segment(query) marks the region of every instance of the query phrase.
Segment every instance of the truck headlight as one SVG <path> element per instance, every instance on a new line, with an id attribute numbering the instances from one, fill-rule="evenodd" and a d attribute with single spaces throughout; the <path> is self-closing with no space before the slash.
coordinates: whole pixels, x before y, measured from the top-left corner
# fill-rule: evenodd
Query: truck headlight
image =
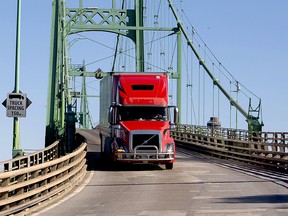
<path id="1" fill-rule="evenodd" d="M 174 151 L 174 144 L 172 143 L 168 143 L 165 147 L 164 152 L 169 153 L 173 153 Z"/>

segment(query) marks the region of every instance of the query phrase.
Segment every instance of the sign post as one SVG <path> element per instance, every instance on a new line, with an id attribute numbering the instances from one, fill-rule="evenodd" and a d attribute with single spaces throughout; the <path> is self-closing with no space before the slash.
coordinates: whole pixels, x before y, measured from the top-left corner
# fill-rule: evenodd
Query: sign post
<path id="1" fill-rule="evenodd" d="M 6 106 L 6 116 L 8 117 L 12 117 L 14 118 L 13 137 L 13 141 L 12 158 L 23 155 L 23 151 L 24 150 L 20 149 L 19 138 L 20 127 L 19 126 L 19 117 L 26 117 L 26 110 L 28 106 L 32 103 L 28 98 L 26 94 L 21 92 L 19 93 L 15 93 L 15 92 L 7 94 L 7 98 L 2 103 L 5 108 Z"/>

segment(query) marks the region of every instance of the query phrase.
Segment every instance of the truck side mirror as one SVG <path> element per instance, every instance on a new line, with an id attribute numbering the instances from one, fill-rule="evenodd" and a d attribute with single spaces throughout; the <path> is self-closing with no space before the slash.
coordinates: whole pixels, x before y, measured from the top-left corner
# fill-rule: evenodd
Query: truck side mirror
<path id="1" fill-rule="evenodd" d="M 117 123 L 116 120 L 116 112 L 117 114 L 116 109 L 117 111 L 116 106 L 111 106 L 109 107 L 108 118 L 109 124 L 114 125 Z"/>
<path id="2" fill-rule="evenodd" d="M 177 107 L 173 106 L 169 106 L 168 108 L 169 112 L 169 118 L 171 125 L 176 125 L 178 123 L 179 119 L 179 112 Z"/>
<path id="3" fill-rule="evenodd" d="M 174 124 L 178 124 L 179 120 L 179 111 L 178 107 L 174 107 Z"/>

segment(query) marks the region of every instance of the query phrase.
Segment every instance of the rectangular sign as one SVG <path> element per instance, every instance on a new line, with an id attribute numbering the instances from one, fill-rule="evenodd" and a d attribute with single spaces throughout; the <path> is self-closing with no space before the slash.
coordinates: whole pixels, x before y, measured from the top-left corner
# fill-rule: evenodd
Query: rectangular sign
<path id="1" fill-rule="evenodd" d="M 7 94 L 6 107 L 6 116 L 9 117 L 26 117 L 26 94 L 20 93 L 9 93 Z"/>

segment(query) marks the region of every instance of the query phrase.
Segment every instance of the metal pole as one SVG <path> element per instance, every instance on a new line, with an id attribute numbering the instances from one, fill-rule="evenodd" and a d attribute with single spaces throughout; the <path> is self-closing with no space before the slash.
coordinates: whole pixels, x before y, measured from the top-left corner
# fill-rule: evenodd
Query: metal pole
<path id="1" fill-rule="evenodd" d="M 81 123 L 84 129 L 87 129 L 88 128 L 87 123 L 87 100 L 86 83 L 86 78 L 85 73 L 82 78 L 82 85 L 81 94 L 82 96 L 83 94 L 83 98 L 81 95 L 81 104 L 80 112 L 82 116 L 82 123 Z M 86 69 L 85 62 L 83 62 L 83 72 L 86 72 Z"/>
<path id="2" fill-rule="evenodd" d="M 182 84 L 181 80 L 182 68 L 182 32 L 180 28 L 177 33 L 177 105 L 180 111 L 179 114 L 179 123 L 183 122 L 182 121 L 181 116 L 182 108 L 182 103 L 181 99 L 182 95 Z"/>
<path id="3" fill-rule="evenodd" d="M 143 30 L 140 30 L 140 27 L 143 27 L 143 0 L 136 0 L 135 2 L 136 20 L 136 71 L 139 72 L 144 72 L 144 37 Z"/>
<path id="4" fill-rule="evenodd" d="M 20 34 L 21 14 L 21 0 L 18 0 L 17 11 L 17 16 L 16 35 L 16 47 L 15 66 L 15 78 L 14 91 L 15 93 L 19 93 L 20 92 L 19 88 L 20 68 Z M 18 117 L 14 117 L 13 126 L 13 141 L 12 156 L 13 158 L 22 155 L 22 150 L 20 150 L 20 143 L 19 139 L 20 129 L 20 124 L 19 119 Z"/>

